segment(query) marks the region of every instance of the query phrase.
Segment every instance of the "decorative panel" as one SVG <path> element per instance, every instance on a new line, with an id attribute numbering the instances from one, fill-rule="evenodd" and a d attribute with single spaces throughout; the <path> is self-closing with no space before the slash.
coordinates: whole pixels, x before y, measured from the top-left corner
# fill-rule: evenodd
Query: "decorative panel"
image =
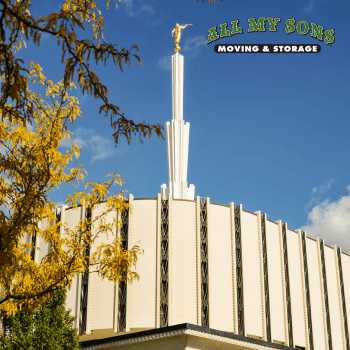
<path id="1" fill-rule="evenodd" d="M 268 257 L 267 252 L 266 229 L 266 214 L 262 214 L 261 219 L 261 228 L 262 246 L 263 260 L 264 282 L 264 293 L 265 311 L 266 333 L 266 340 L 271 343 L 271 338 L 270 303 L 269 285 L 268 274 Z"/>
<path id="2" fill-rule="evenodd" d="M 89 273 L 89 267 L 88 266 L 86 272 L 82 275 L 81 293 L 80 302 L 79 328 L 79 334 L 84 334 L 86 331 L 87 326 L 88 298 Z M 85 253 L 87 261 L 87 267 L 89 264 L 90 250 L 90 246 L 86 243 L 85 252 Z M 91 210 L 92 209 L 88 208 L 85 211 L 85 217 L 87 221 L 91 221 Z M 88 229 L 91 230 L 91 224 L 90 224 Z"/>
<path id="3" fill-rule="evenodd" d="M 291 300 L 290 287 L 289 272 L 288 259 L 287 238 L 287 228 L 285 223 L 283 223 L 282 228 L 283 251 L 284 262 L 285 284 L 286 299 L 287 319 L 289 344 L 287 344 L 291 347 L 293 347 L 293 332 L 292 319 Z"/>
<path id="4" fill-rule="evenodd" d="M 244 311 L 243 288 L 243 268 L 242 251 L 241 228 L 241 205 L 237 205 L 235 209 L 235 233 L 236 255 L 236 267 L 237 289 L 237 302 L 238 324 L 238 334 L 245 336 L 244 319 Z"/>
<path id="5" fill-rule="evenodd" d="M 207 204 L 204 198 L 204 201 L 200 203 L 200 232 L 201 266 L 201 323 L 202 327 L 209 327 L 209 284 L 208 251 L 208 235 L 207 208 Z"/>
<path id="6" fill-rule="evenodd" d="M 127 303 L 127 288 L 126 273 L 122 273 L 124 278 L 120 281 L 118 291 L 118 332 L 125 332 L 126 330 Z M 129 214 L 129 210 L 123 210 L 121 213 L 121 222 L 122 224 L 120 233 L 122 241 L 122 248 L 127 251 L 128 247 L 128 234 Z"/>
<path id="7" fill-rule="evenodd" d="M 161 203 L 161 269 L 160 300 L 160 327 L 168 327 L 168 311 L 169 299 L 168 295 L 169 287 L 169 271 L 168 273 L 169 265 L 169 237 L 168 233 L 169 227 L 169 200 L 162 200 Z"/>

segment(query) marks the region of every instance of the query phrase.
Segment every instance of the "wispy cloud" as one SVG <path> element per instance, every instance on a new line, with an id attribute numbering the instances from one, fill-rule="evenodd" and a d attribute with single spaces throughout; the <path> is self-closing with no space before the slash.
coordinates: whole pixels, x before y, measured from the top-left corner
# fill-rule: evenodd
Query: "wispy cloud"
<path id="1" fill-rule="evenodd" d="M 198 36 L 188 38 L 185 40 L 184 45 L 180 45 L 181 49 L 180 53 L 184 55 L 187 59 L 192 59 L 196 57 L 200 52 L 202 47 L 206 45 L 205 37 L 200 35 L 196 35 Z M 171 54 L 169 54 L 158 60 L 158 66 L 162 69 L 167 70 L 171 70 Z"/>
<path id="2" fill-rule="evenodd" d="M 92 158 L 91 159 L 91 164 L 98 160 L 101 160 L 107 158 L 112 157 L 118 154 L 121 155 L 124 153 L 124 149 L 116 150 L 114 142 L 111 138 L 107 138 L 99 135 L 92 129 L 87 129 L 80 127 L 73 133 L 70 140 L 62 140 L 60 147 L 65 148 L 70 148 L 72 141 L 82 149 L 84 150 L 86 149 L 91 151 Z"/>
<path id="3" fill-rule="evenodd" d="M 154 14 L 155 12 L 152 6 L 148 5 L 150 4 L 145 4 L 138 7 L 133 1 L 134 0 L 124 0 L 123 3 L 125 6 L 126 13 L 131 17 L 136 17 L 142 13 L 145 12 L 147 12 L 151 14 Z"/>
<path id="4" fill-rule="evenodd" d="M 187 58 L 194 58 L 200 53 L 200 49 L 206 45 L 206 40 L 204 36 L 198 35 L 194 37 L 187 38 L 184 45 L 182 49 L 182 51 Z"/>
<path id="5" fill-rule="evenodd" d="M 305 207 L 305 211 L 308 212 L 309 210 L 313 205 L 321 203 L 321 199 L 323 194 L 324 194 L 329 190 L 330 190 L 332 186 L 335 182 L 336 181 L 332 179 L 330 180 L 329 180 L 327 184 L 322 185 L 318 187 L 314 187 L 312 191 L 312 196 L 310 200 Z"/>
<path id="6" fill-rule="evenodd" d="M 319 237 L 325 239 L 327 245 L 336 245 L 342 247 L 343 251 L 350 252 L 350 185 L 346 187 L 349 194 L 342 197 L 337 201 L 330 203 L 328 199 L 325 200 L 321 203 L 314 206 L 308 215 L 308 223 L 300 228 L 305 231 L 309 237 Z"/>
<path id="7" fill-rule="evenodd" d="M 307 5 L 303 7 L 303 11 L 307 13 L 313 12 L 312 11 L 315 5 L 315 1 L 314 0 L 310 0 L 308 4 Z"/>
<path id="8" fill-rule="evenodd" d="M 158 64 L 161 69 L 167 70 L 171 70 L 171 56 L 170 54 L 163 57 L 163 58 L 158 61 Z"/>

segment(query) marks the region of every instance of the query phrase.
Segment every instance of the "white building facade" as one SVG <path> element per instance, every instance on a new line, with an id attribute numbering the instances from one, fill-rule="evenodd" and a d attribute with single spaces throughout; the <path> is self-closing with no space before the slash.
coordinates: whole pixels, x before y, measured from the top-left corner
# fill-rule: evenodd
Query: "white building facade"
<path id="1" fill-rule="evenodd" d="M 136 270 L 140 276 L 140 280 L 122 287 L 102 279 L 96 274 L 91 274 L 86 278 L 80 275 L 75 279 L 67 296 L 67 307 L 77 319 L 75 326 L 80 329 L 82 344 L 89 340 L 132 334 L 137 337 L 138 332 L 153 330 L 165 333 L 169 327 L 184 324 L 198 326 L 245 337 L 247 349 L 262 349 L 266 346 L 282 346 L 300 349 L 329 350 L 349 350 L 350 284 L 350 256 L 341 252 L 341 248 L 327 246 L 323 240 L 308 238 L 304 232 L 291 230 L 281 221 L 273 222 L 267 219 L 266 214 L 248 212 L 242 209 L 242 205 L 210 203 L 210 199 L 197 197 L 193 200 L 163 199 L 160 193 L 156 199 L 135 199 L 130 195 L 129 200 L 132 210 L 122 218 L 123 224 L 122 232 L 129 248 L 138 243 L 145 252 L 139 258 Z M 72 229 L 85 214 L 82 206 L 75 209 L 61 207 L 60 219 Z M 39 263 L 48 248 L 40 237 L 35 244 L 40 248 L 33 258 Z M 143 341 L 127 343 L 125 339 L 119 346 L 145 346 Z M 101 237 L 92 245 L 90 255 L 101 242 L 109 243 L 106 237 Z M 186 332 L 202 333 L 206 331 L 185 328 L 179 334 L 191 336 Z M 111 222 L 118 215 L 115 211 L 107 220 Z M 228 349 L 236 349 L 233 343 L 227 342 Z M 103 209 L 103 204 L 91 214 L 94 215 Z M 46 229 L 47 221 L 43 220 L 41 228 Z M 247 341 L 262 340 L 261 345 Z M 168 335 L 170 344 L 174 340 L 172 335 Z M 214 344 L 215 350 L 224 341 Z M 111 243 L 115 237 L 108 236 Z"/>

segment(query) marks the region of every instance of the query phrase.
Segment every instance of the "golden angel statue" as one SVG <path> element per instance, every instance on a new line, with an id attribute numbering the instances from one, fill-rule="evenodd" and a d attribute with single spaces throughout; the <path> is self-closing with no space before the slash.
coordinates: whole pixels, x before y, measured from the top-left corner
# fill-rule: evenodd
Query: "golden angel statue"
<path id="1" fill-rule="evenodd" d="M 175 42 L 174 40 L 175 46 L 175 52 L 180 52 L 181 47 L 180 49 L 179 45 L 181 34 L 181 30 L 185 28 L 190 25 L 194 25 L 193 24 L 179 25 L 180 24 L 176 23 L 176 27 L 175 27 L 172 32 L 172 36 L 173 36 L 175 32 Z"/>

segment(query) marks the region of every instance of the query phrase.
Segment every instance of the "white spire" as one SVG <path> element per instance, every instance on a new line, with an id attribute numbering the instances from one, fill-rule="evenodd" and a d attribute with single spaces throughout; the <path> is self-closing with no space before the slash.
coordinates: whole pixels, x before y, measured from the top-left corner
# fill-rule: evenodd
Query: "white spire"
<path id="1" fill-rule="evenodd" d="M 184 57 L 177 52 L 177 53 L 173 55 L 171 64 L 172 68 L 172 123 L 166 122 L 166 138 L 167 146 L 168 166 L 169 188 L 164 183 L 161 187 L 162 198 L 167 199 L 170 193 L 174 199 L 194 199 L 194 195 L 195 189 L 194 185 L 187 186 L 188 151 L 189 147 L 189 132 L 190 124 L 183 121 L 183 97 Z"/>

